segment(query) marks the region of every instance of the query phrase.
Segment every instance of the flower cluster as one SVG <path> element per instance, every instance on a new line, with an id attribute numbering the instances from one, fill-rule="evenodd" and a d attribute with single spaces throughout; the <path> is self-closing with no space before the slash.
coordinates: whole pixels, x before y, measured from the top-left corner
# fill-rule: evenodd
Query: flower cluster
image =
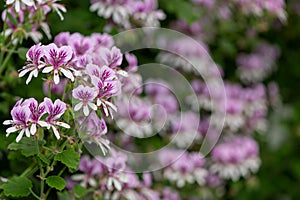
<path id="1" fill-rule="evenodd" d="M 186 152 L 179 150 L 166 149 L 159 154 L 159 159 L 162 164 L 167 167 L 163 169 L 163 177 L 171 182 L 176 184 L 177 187 L 181 188 L 187 184 L 191 184 L 196 183 L 203 186 L 206 182 L 206 178 L 209 172 L 205 168 L 205 161 L 201 154 L 197 152 L 192 153 Z"/>
<path id="2" fill-rule="evenodd" d="M 39 104 L 34 98 L 30 98 L 23 101 L 23 99 L 19 100 L 15 105 L 11 111 L 12 120 L 7 120 L 2 123 L 5 125 L 11 125 L 11 127 L 6 130 L 6 136 L 8 137 L 11 133 L 16 132 L 20 132 L 16 139 L 16 143 L 20 141 L 25 133 L 26 137 L 29 137 L 36 134 L 39 127 L 44 128 L 50 129 L 51 128 L 56 138 L 60 140 L 60 135 L 58 131 L 59 126 L 69 129 L 71 127 L 67 124 L 57 120 L 66 112 L 66 104 L 58 99 L 53 103 L 51 99 L 45 98 L 43 102 Z M 45 117 L 44 115 L 48 115 Z"/>
<path id="3" fill-rule="evenodd" d="M 275 63 L 279 56 L 279 49 L 275 46 L 266 43 L 262 43 L 250 54 L 241 54 L 237 57 L 236 61 L 238 66 L 238 74 L 241 80 L 245 82 L 257 82 L 261 81 L 269 75 L 273 70 Z"/>
<path id="4" fill-rule="evenodd" d="M 225 86 L 226 98 L 225 109 L 226 113 L 225 124 L 225 130 L 229 130 L 231 132 L 236 132 L 240 130 L 245 131 L 243 132 L 263 131 L 266 129 L 266 124 L 265 124 L 267 112 L 267 95 L 265 86 L 261 84 L 258 84 L 245 88 L 238 84 L 226 83 Z M 192 85 L 198 98 L 198 101 L 201 107 L 206 110 L 215 112 L 221 109 L 224 104 L 225 99 L 224 99 L 217 95 L 219 94 L 216 87 L 216 91 L 209 91 L 209 90 L 206 84 L 198 80 L 194 80 Z M 211 107 L 212 101 L 215 106 Z M 219 123 L 217 119 L 217 121 L 211 123 Z"/>
<path id="5" fill-rule="evenodd" d="M 195 4 L 203 7 L 207 10 L 211 10 L 216 9 L 219 14 L 219 16 L 228 16 L 228 12 L 232 12 L 230 10 L 230 6 L 232 7 L 234 6 L 239 10 L 246 15 L 251 15 L 260 16 L 264 15 L 264 11 L 265 12 L 271 15 L 275 16 L 281 20 L 286 20 L 285 4 L 285 0 L 267 0 L 262 2 L 258 0 L 231 0 L 228 2 L 224 2 L 216 0 L 190 0 Z"/>
<path id="6" fill-rule="evenodd" d="M 220 177 L 228 179 L 228 178 L 234 180 L 234 181 L 238 180 L 241 176 L 246 177 L 252 172 L 256 172 L 260 166 L 260 162 L 258 145 L 254 139 L 247 137 L 242 136 L 238 137 L 224 138 L 224 141 L 215 147 L 212 152 L 212 157 L 213 163 L 210 169 L 213 173 L 217 173 Z"/>
<path id="7" fill-rule="evenodd" d="M 159 193 L 151 189 L 152 181 L 151 175 L 147 173 L 143 174 L 143 181 L 139 180 L 138 175 L 129 171 L 131 171 L 126 165 L 127 157 L 120 152 L 111 151 L 110 157 L 104 158 L 100 157 L 96 157 L 92 160 L 87 156 L 83 156 L 80 161 L 79 170 L 83 172 L 83 174 L 76 174 L 71 176 L 69 180 L 68 189 L 73 189 L 74 185 L 79 182 L 83 186 L 87 188 L 92 188 L 95 190 L 94 195 L 99 196 L 103 196 L 108 199 L 155 199 L 159 200 Z"/>
<path id="8" fill-rule="evenodd" d="M 90 9 L 92 12 L 97 11 L 98 15 L 106 19 L 111 19 L 113 23 L 117 25 L 127 29 L 133 26 L 134 24 L 144 26 L 159 26 L 159 20 L 165 19 L 165 15 L 162 10 L 157 10 L 157 0 L 91 0 L 91 5 Z"/>
<path id="9" fill-rule="evenodd" d="M 47 25 L 46 18 L 47 14 L 53 11 L 57 12 L 62 21 L 63 17 L 62 13 L 66 12 L 66 8 L 62 5 L 56 2 L 59 0 L 7 0 L 6 3 L 7 7 L 2 13 L 2 19 L 5 23 L 7 27 L 4 33 L 5 37 L 11 36 L 13 43 L 21 42 L 22 38 L 26 38 L 30 37 L 37 44 L 43 37 L 42 33 L 38 30 L 41 29 L 47 35 L 48 39 L 51 39 L 50 29 L 48 23 Z M 21 38 L 20 42 L 18 40 Z"/>

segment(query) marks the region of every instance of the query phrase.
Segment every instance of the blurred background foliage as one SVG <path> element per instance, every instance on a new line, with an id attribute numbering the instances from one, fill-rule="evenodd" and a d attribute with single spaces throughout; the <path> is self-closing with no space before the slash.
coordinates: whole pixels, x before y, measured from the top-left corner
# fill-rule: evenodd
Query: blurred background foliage
<path id="1" fill-rule="evenodd" d="M 273 44 L 277 44 L 281 50 L 281 56 L 277 64 L 278 68 L 267 81 L 273 81 L 278 83 L 283 104 L 281 108 L 275 109 L 270 118 L 270 125 L 268 130 L 265 134 L 256 136 L 260 143 L 262 164 L 258 173 L 254 176 L 245 181 L 236 182 L 228 182 L 225 199 L 280 199 L 287 200 L 300 198 L 300 89 L 300 26 L 299 15 L 296 11 L 294 5 L 294 1 L 287 1 L 287 11 L 288 15 L 287 22 L 279 26 L 277 21 L 266 30 L 260 33 L 259 37 Z M 235 81 L 235 58 L 240 51 L 248 51 L 242 47 L 248 47 L 256 41 L 245 40 L 244 33 L 246 28 L 250 26 L 259 26 L 264 22 L 259 18 L 255 18 L 247 19 L 236 16 L 234 21 L 226 23 L 217 23 L 210 26 L 211 31 L 217 34 L 215 39 L 209 43 L 211 55 L 215 61 L 223 67 L 226 77 L 231 80 Z M 48 19 L 51 30 L 53 36 L 63 31 L 76 32 L 86 35 L 96 32 L 103 32 L 103 28 L 107 21 L 98 17 L 96 13 L 89 12 L 89 1 L 62 0 L 68 10 L 65 16 L 65 20 L 61 21 L 55 13 L 50 14 Z M 13 58 L 14 61 L 5 73 L 5 76 L 0 81 L 0 121 L 9 118 L 9 110 L 14 103 L 16 95 L 25 98 L 34 96 L 38 99 L 43 99 L 43 92 L 41 87 L 42 79 L 34 79 L 29 86 L 25 85 L 25 79 L 18 78 L 16 70 L 20 68 L 25 61 L 24 56 L 21 51 L 19 56 L 17 53 Z M 195 8 L 190 2 L 183 0 L 171 0 L 173 1 L 160 0 L 159 5 L 167 14 L 167 19 L 162 22 L 162 27 L 168 27 L 169 23 L 176 18 L 184 19 L 188 22 L 191 23 L 200 18 L 200 11 Z M 1 125 L 0 144 L 0 150 L 4 152 L 9 141 L 5 138 L 5 129 Z M 4 169 L 8 170 L 5 154 L 1 153 L 1 159 L 0 170 L 2 175 L 5 173 Z M 22 171 L 19 163 L 9 163 L 12 170 Z M 30 47 L 33 41 L 25 41 L 23 47 Z M 143 58 L 139 56 L 139 62 L 144 63 Z M 0 8 L 3 9 L 3 1 L 1 1 Z M 50 42 L 45 38 L 42 43 Z M 116 29 L 111 31 L 116 34 Z M 0 25 L 2 30 L 2 21 Z"/>

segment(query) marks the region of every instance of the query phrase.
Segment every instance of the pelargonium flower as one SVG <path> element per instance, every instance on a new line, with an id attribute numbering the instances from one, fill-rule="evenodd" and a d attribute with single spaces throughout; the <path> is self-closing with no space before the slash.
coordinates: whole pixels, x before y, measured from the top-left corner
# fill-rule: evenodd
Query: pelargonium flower
<path id="1" fill-rule="evenodd" d="M 106 122 L 105 123 L 104 119 L 99 119 L 99 118 L 94 110 L 91 113 L 84 122 L 83 122 L 81 126 L 83 134 L 81 138 L 85 141 L 89 143 L 96 143 L 100 148 L 105 156 L 110 148 L 109 143 L 110 143 L 108 139 L 105 139 L 103 136 L 107 133 L 107 129 Z"/>
<path id="2" fill-rule="evenodd" d="M 79 165 L 79 170 L 85 173 L 81 174 L 76 174 L 71 176 L 71 180 L 76 181 L 81 181 L 80 185 L 84 187 L 87 187 L 87 185 L 94 187 L 97 185 L 97 180 L 95 177 L 100 174 L 101 174 L 103 170 L 102 163 L 95 159 L 89 160 L 91 159 L 87 156 L 82 156 L 84 157 L 81 157 Z"/>
<path id="3" fill-rule="evenodd" d="M 133 96 L 133 97 L 129 99 L 125 99 L 121 100 L 117 99 L 116 103 L 118 110 L 117 116 L 117 120 L 116 121 L 118 126 L 122 131 L 128 135 L 134 136 L 139 138 L 148 137 L 152 134 L 153 134 L 153 126 L 150 120 L 151 120 L 151 105 L 149 101 Z"/>
<path id="4" fill-rule="evenodd" d="M 70 45 L 73 49 L 77 57 L 83 55 L 90 50 L 93 46 L 93 44 L 91 38 L 87 37 L 85 37 L 82 35 L 78 33 L 73 33 L 75 34 L 70 35 L 68 39 L 68 45 Z"/>
<path id="5" fill-rule="evenodd" d="M 94 34 L 90 34 L 92 35 L 90 36 L 93 42 L 95 49 L 97 49 L 101 47 L 112 48 L 114 44 L 114 40 L 113 40 L 112 36 L 106 33 L 101 34 L 97 33 L 92 33 Z"/>
<path id="6" fill-rule="evenodd" d="M 30 118 L 31 112 L 28 106 L 29 105 L 24 104 L 24 101 L 22 104 L 22 99 L 15 104 L 15 105 L 11 111 L 12 120 L 6 120 L 2 123 L 5 125 L 12 125 L 12 127 L 8 128 L 6 131 L 6 137 L 7 137 L 12 133 L 17 131 L 21 131 L 17 137 L 15 142 L 19 142 L 22 138 L 24 134 L 24 132 L 27 137 L 30 137 L 30 132 L 29 128 L 30 122 Z"/>
<path id="7" fill-rule="evenodd" d="M 119 95 L 121 91 L 121 84 L 119 80 L 114 76 L 112 76 L 113 80 L 110 80 L 109 70 L 104 70 L 103 76 L 99 77 L 92 75 L 91 78 L 92 83 L 97 89 L 98 93 L 96 97 L 97 101 L 97 106 L 101 106 L 102 107 L 104 111 L 106 116 L 112 115 L 112 114 L 109 108 L 111 108 L 115 111 L 117 111 L 117 109 L 112 103 L 107 100 L 110 98 Z"/>
<path id="8" fill-rule="evenodd" d="M 48 73 L 52 71 L 54 72 L 54 77 L 53 79 L 55 84 L 58 84 L 60 80 L 59 75 L 60 72 L 72 81 L 74 81 L 74 77 L 72 71 L 75 71 L 70 64 L 74 57 L 74 53 L 71 47 L 67 46 L 57 47 L 56 44 L 52 43 L 44 47 L 44 55 L 45 63 L 48 65 L 43 69 L 42 73 Z"/>
<path id="9" fill-rule="evenodd" d="M 46 121 L 48 124 L 50 129 L 50 127 L 51 127 L 56 138 L 59 139 L 60 139 L 60 137 L 57 126 L 61 126 L 65 128 L 69 128 L 71 127 L 67 124 L 63 122 L 57 121 L 64 113 L 66 110 L 66 104 L 60 100 L 58 98 L 53 104 L 52 100 L 46 97 L 45 96 L 43 104 L 45 105 L 46 111 L 49 115 L 46 117 Z"/>
<path id="10" fill-rule="evenodd" d="M 42 104 L 38 105 L 38 102 L 33 98 L 31 98 L 24 101 L 24 104 L 28 104 L 28 106 L 30 110 L 31 113 L 30 118 L 31 126 L 30 131 L 33 136 L 36 133 L 37 129 L 37 125 L 39 125 L 42 127 L 48 127 L 48 125 L 45 121 L 41 120 L 41 117 L 46 113 L 45 106 L 46 105 Z"/>
<path id="11" fill-rule="evenodd" d="M 43 46 L 42 46 L 39 44 L 38 44 L 31 47 L 26 54 L 26 59 L 27 57 L 28 64 L 26 65 L 20 70 L 19 77 L 23 77 L 26 73 L 30 72 L 28 77 L 26 81 L 26 85 L 27 84 L 31 81 L 32 77 L 32 76 L 37 77 L 38 75 L 38 71 L 46 65 L 41 59 L 43 57 L 44 53 Z"/>
<path id="12" fill-rule="evenodd" d="M 126 169 L 126 165 L 127 157 L 126 155 L 120 152 L 111 151 L 111 157 L 106 158 L 104 161 L 104 165 L 106 166 L 108 173 L 108 177 L 106 185 L 107 189 L 111 191 L 115 189 L 119 191 L 123 190 L 122 189 L 122 185 L 127 182 L 127 176 L 125 172 L 123 171 Z"/>
<path id="13" fill-rule="evenodd" d="M 102 48 L 100 52 L 100 55 L 103 60 L 105 65 L 111 68 L 114 68 L 121 65 L 123 58 L 121 51 L 116 47 L 115 46 L 110 49 L 106 48 Z"/>
<path id="14" fill-rule="evenodd" d="M 132 10 L 130 6 L 130 0 L 103 0 L 91 0 L 91 4 L 90 9 L 91 12 L 97 11 L 98 16 L 104 17 L 105 19 L 112 18 L 115 24 L 123 25 L 125 28 L 129 28 L 130 26 L 129 18 L 131 14 Z"/>
<path id="15" fill-rule="evenodd" d="M 97 93 L 96 89 L 88 86 L 79 85 L 77 88 L 73 89 L 72 94 L 72 95 L 75 99 L 79 99 L 80 101 L 79 103 L 75 105 L 74 110 L 75 111 L 77 111 L 83 108 L 83 112 L 85 116 L 88 116 L 90 112 L 89 109 L 89 107 L 94 110 L 97 110 L 97 106 L 93 103 L 94 100 L 97 95 Z"/>
<path id="16" fill-rule="evenodd" d="M 238 70 L 237 70 L 239 78 L 244 82 L 249 83 L 261 81 L 265 78 L 273 71 L 275 63 L 278 58 L 280 54 L 278 47 L 265 43 L 261 43 L 255 48 L 253 52 L 249 54 L 245 54 L 243 53 L 237 56 L 236 62 L 238 66 Z"/>
<path id="17" fill-rule="evenodd" d="M 86 70 L 85 70 L 87 75 L 88 74 L 90 77 L 94 76 L 100 79 L 104 82 L 104 81 L 108 81 L 113 80 L 117 78 L 115 74 L 115 71 L 110 68 L 106 66 L 100 67 L 98 65 L 92 64 L 87 64 Z"/>
<path id="18" fill-rule="evenodd" d="M 175 143 L 178 147 L 182 148 L 190 146 L 193 142 L 194 141 L 198 141 L 202 138 L 198 131 L 199 125 L 200 120 L 198 115 L 196 113 L 192 112 L 183 112 L 183 113 L 173 121 L 172 122 L 172 135 L 175 135 L 173 136 L 172 136 Z"/>
<path id="19" fill-rule="evenodd" d="M 163 176 L 172 183 L 176 183 L 176 186 L 181 188 L 187 183 L 191 184 L 196 182 L 200 185 L 205 185 L 205 179 L 208 174 L 207 170 L 204 168 L 205 160 L 202 155 L 198 153 L 194 153 L 184 152 L 180 150 L 168 149 L 164 149 L 159 155 L 159 159 L 162 165 L 167 166 L 163 171 Z"/>
<path id="20" fill-rule="evenodd" d="M 212 151 L 212 157 L 213 163 L 210 169 L 212 173 L 216 173 L 222 178 L 227 179 L 231 179 L 236 182 L 240 177 L 246 177 L 252 172 L 256 172 L 258 169 L 260 164 L 259 153 L 259 149 L 257 144 L 255 140 L 249 137 L 237 136 L 230 138 L 225 138 L 224 142 L 216 145 Z"/>
<path id="21" fill-rule="evenodd" d="M 166 17 L 165 13 L 161 10 L 157 10 L 158 5 L 157 0 L 145 0 L 141 1 L 137 1 L 133 3 L 133 17 L 137 22 L 141 22 L 143 26 L 152 26 L 150 27 L 158 26 L 160 25 L 159 21 L 162 20 L 164 20 Z"/>

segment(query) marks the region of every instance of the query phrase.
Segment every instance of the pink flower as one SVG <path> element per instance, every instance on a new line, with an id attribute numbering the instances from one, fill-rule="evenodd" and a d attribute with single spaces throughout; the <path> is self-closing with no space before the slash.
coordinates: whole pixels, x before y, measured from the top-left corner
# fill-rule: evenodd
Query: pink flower
<path id="1" fill-rule="evenodd" d="M 22 77 L 29 72 L 30 72 L 28 77 L 26 81 L 26 85 L 27 84 L 31 81 L 32 77 L 32 76 L 37 77 L 38 75 L 38 71 L 46 65 L 41 59 L 42 58 L 44 54 L 43 48 L 44 47 L 39 44 L 32 46 L 28 51 L 26 55 L 26 56 L 28 63 L 27 65 L 23 67 L 20 71 L 19 77 Z"/>
<path id="2" fill-rule="evenodd" d="M 58 84 L 60 80 L 59 75 L 60 72 L 72 81 L 74 81 L 74 77 L 72 72 L 71 71 L 71 70 L 76 71 L 70 66 L 70 62 L 74 59 L 74 53 L 71 47 L 67 46 L 63 46 L 59 48 L 53 43 L 50 44 L 44 47 L 44 57 L 45 61 L 48 66 L 45 67 L 42 72 L 44 73 L 48 73 L 52 71 L 54 71 L 54 84 Z"/>
<path id="3" fill-rule="evenodd" d="M 79 103 L 75 105 L 74 110 L 75 111 L 77 111 L 83 108 L 83 112 L 85 116 L 88 116 L 90 112 L 89 109 L 89 107 L 94 110 L 97 110 L 97 106 L 93 103 L 94 100 L 97 95 L 97 91 L 95 89 L 88 86 L 79 85 L 79 86 L 72 91 L 72 94 L 75 99 L 79 99 L 80 101 Z"/>
<path id="4" fill-rule="evenodd" d="M 49 115 L 46 119 L 47 123 L 49 124 L 49 128 L 51 127 L 56 138 L 60 140 L 60 136 L 57 128 L 55 127 L 57 126 L 61 126 L 65 128 L 69 128 L 71 127 L 67 124 L 66 123 L 57 121 L 64 113 L 66 110 L 66 104 L 60 100 L 58 98 L 53 104 L 52 100 L 46 97 L 44 99 L 43 105 L 45 105 L 46 111 Z"/>
<path id="5" fill-rule="evenodd" d="M 116 75 L 115 71 L 110 68 L 106 66 L 101 67 L 101 68 L 96 65 L 92 64 L 88 64 L 86 69 L 86 73 L 90 76 L 92 83 L 97 89 L 98 95 L 97 93 L 96 99 L 97 97 L 97 106 L 102 106 L 106 116 L 112 115 L 112 114 L 109 109 L 110 108 L 111 108 L 116 111 L 117 109 L 113 104 L 106 100 L 111 97 L 119 95 L 121 91 L 121 84 L 119 80 Z"/>
<path id="6" fill-rule="evenodd" d="M 69 38 L 69 44 L 73 49 L 75 52 L 77 56 L 79 56 L 83 55 L 90 50 L 91 50 L 93 43 L 91 39 L 87 37 L 85 37 L 78 33 L 73 33 Z"/>
<path id="7" fill-rule="evenodd" d="M 110 143 L 109 140 L 106 139 L 102 136 L 105 135 L 107 132 L 107 127 L 105 122 L 104 119 L 100 119 L 94 111 L 91 112 L 91 113 L 84 122 L 82 128 L 83 126 L 84 132 L 87 134 L 82 138 L 83 140 L 89 143 L 96 143 L 101 149 L 105 156 L 110 148 L 109 143 Z"/>
<path id="8" fill-rule="evenodd" d="M 22 99 L 16 103 L 14 107 L 11 111 L 12 120 L 6 120 L 2 123 L 5 125 L 12 125 L 12 127 L 8 128 L 6 131 L 6 137 L 7 137 L 12 133 L 17 131 L 21 131 L 17 137 L 15 142 L 19 142 L 22 138 L 24 134 L 25 133 L 27 137 L 30 137 L 29 125 L 31 112 L 29 108 L 24 101 L 24 103 L 22 103 Z"/>
<path id="9" fill-rule="evenodd" d="M 87 63 L 86 72 L 90 77 L 94 76 L 102 80 L 103 81 L 118 79 L 117 78 L 115 74 L 115 71 L 110 68 L 106 66 L 100 67 L 96 65 L 92 64 L 88 64 Z"/>
<path id="10" fill-rule="evenodd" d="M 30 131 L 33 136 L 36 133 L 37 129 L 37 124 L 41 126 L 42 127 L 48 127 L 48 124 L 44 121 L 41 120 L 41 118 L 46 112 L 45 107 L 46 106 L 42 104 L 38 105 L 38 102 L 33 98 L 31 98 L 24 101 L 24 104 L 28 104 L 28 106 L 30 110 L 31 114 L 30 115 L 30 120 L 32 124 L 31 125 Z"/>
<path id="11" fill-rule="evenodd" d="M 116 66 L 120 66 L 122 62 L 123 57 L 121 51 L 115 46 L 111 48 L 113 49 L 103 48 L 101 49 L 100 54 L 100 55 L 104 62 L 106 66 L 110 67 L 111 68 L 115 68 Z"/>

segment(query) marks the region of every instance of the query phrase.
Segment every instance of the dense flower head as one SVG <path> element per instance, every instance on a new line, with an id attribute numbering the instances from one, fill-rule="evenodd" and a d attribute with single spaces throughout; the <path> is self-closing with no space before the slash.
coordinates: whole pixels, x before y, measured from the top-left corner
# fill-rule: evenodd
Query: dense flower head
<path id="1" fill-rule="evenodd" d="M 4 32 L 5 36 L 11 36 L 14 43 L 20 42 L 21 44 L 23 38 L 27 39 L 29 36 L 37 44 L 43 37 L 42 33 L 38 30 L 40 29 L 46 34 L 49 39 L 51 39 L 50 28 L 46 21 L 46 17 L 48 13 L 52 10 L 56 12 L 63 21 L 62 12 L 67 12 L 64 6 L 57 3 L 57 0 L 42 0 L 44 1 L 38 0 L 39 1 L 31 0 L 7 0 L 6 3 L 7 7 L 2 13 L 2 18 L 8 27 Z M 13 18 L 7 17 L 6 13 L 9 12 L 12 17 Z M 43 15 L 39 15 L 40 12 Z"/>
<path id="2" fill-rule="evenodd" d="M 226 113 L 224 127 L 226 131 L 236 132 L 239 130 L 243 130 L 243 132 L 251 132 L 255 130 L 264 131 L 266 126 L 265 121 L 266 116 L 267 112 L 267 96 L 265 86 L 261 84 L 256 84 L 247 87 L 243 87 L 239 84 L 235 83 L 225 82 L 225 87 L 226 97 L 222 97 L 221 92 L 222 88 L 215 87 L 214 90 L 210 90 L 205 83 L 199 80 L 195 80 L 191 83 L 196 95 L 198 96 L 197 100 L 201 108 L 211 111 L 220 111 L 224 110 Z M 214 124 L 219 123 L 219 118 L 217 118 L 211 122 Z M 190 102 L 194 107 L 192 100 L 187 97 L 187 101 Z"/>
<path id="3" fill-rule="evenodd" d="M 205 185 L 205 179 L 208 173 L 204 166 L 205 162 L 204 158 L 198 152 L 192 153 L 186 152 L 179 150 L 170 149 L 166 149 L 159 154 L 159 159 L 163 166 L 167 166 L 163 171 L 163 176 L 168 180 L 173 183 L 175 183 L 177 187 L 181 188 L 187 183 L 191 184 L 193 183 L 197 183 L 200 185 Z"/>
<path id="4" fill-rule="evenodd" d="M 256 141 L 249 137 L 241 136 L 236 136 L 231 138 L 225 138 L 223 142 L 214 147 L 212 154 L 212 159 L 214 163 L 211 167 L 211 171 L 218 174 L 221 177 L 227 179 L 231 179 L 235 181 L 239 179 L 240 177 L 244 176 L 244 177 L 248 176 L 250 172 L 256 172 L 260 164 L 259 154 L 259 150 Z"/>
<path id="5" fill-rule="evenodd" d="M 182 112 L 181 114 L 173 119 L 171 123 L 172 133 L 172 138 L 178 147 L 182 148 L 186 147 L 189 147 L 194 141 L 198 141 L 198 143 L 200 138 L 201 140 L 201 136 L 198 131 L 199 128 L 198 128 L 200 121 L 199 117 L 196 113 L 192 112 Z"/>
<path id="6" fill-rule="evenodd" d="M 238 74 L 241 80 L 245 82 L 256 82 L 261 81 L 267 77 L 273 70 L 275 63 L 278 58 L 280 54 L 278 47 L 265 43 L 261 43 L 251 54 L 241 54 L 237 57 L 236 61 L 238 66 Z"/>
<path id="7" fill-rule="evenodd" d="M 162 10 L 157 10 L 157 0 L 91 0 L 91 4 L 90 9 L 92 12 L 96 11 L 98 15 L 106 19 L 111 19 L 114 23 L 122 28 L 127 29 L 136 25 L 147 26 L 159 26 L 159 21 L 165 19 L 165 15 Z"/>
<path id="8" fill-rule="evenodd" d="M 132 98 L 128 99 L 127 98 L 121 99 L 117 99 L 116 104 L 118 108 L 118 112 L 116 118 L 118 127 L 126 133 L 126 134 L 131 135 L 137 137 L 142 137 L 151 135 L 153 132 L 153 128 L 150 122 L 151 118 L 151 103 L 145 99 L 142 99 L 138 97 L 133 96 Z"/>

